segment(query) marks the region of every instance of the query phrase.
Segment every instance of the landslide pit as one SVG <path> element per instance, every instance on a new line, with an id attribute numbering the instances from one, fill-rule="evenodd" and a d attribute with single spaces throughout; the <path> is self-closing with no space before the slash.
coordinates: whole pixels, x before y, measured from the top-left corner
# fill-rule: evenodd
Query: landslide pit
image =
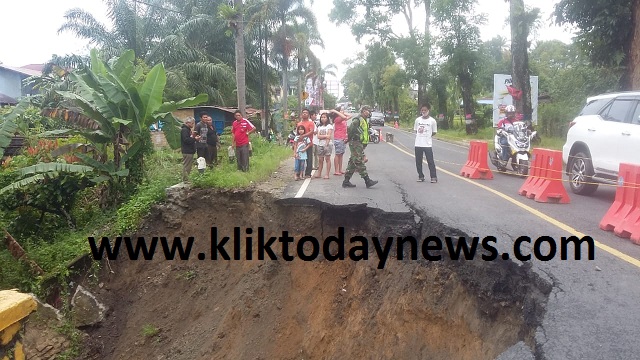
<path id="1" fill-rule="evenodd" d="M 375 250 L 371 247 L 368 261 L 328 261 L 322 258 L 308 263 L 297 258 L 292 262 L 267 260 L 237 261 L 162 260 L 144 261 L 118 260 L 103 264 L 102 287 L 93 289 L 110 309 L 107 319 L 100 326 L 88 330 L 89 335 L 81 358 L 106 359 L 479 359 L 492 359 L 519 341 L 525 341 L 538 357 L 534 335 L 543 315 L 551 286 L 526 267 L 507 261 L 444 261 L 436 262 L 389 259 L 384 269 L 379 270 Z M 286 229 L 293 236 L 312 235 L 321 240 L 336 233 L 338 226 L 345 227 L 346 236 L 413 236 L 420 240 L 429 235 L 460 236 L 460 231 L 446 227 L 425 213 L 387 213 L 361 205 L 335 206 L 308 199 L 277 200 L 271 194 L 257 191 L 223 191 L 181 189 L 171 193 L 166 203 L 155 208 L 139 231 L 138 236 L 195 236 L 194 253 L 209 251 L 210 226 L 217 226 L 221 234 L 231 235 L 235 226 L 257 228 L 261 226 L 274 235 Z M 157 329 L 156 335 L 143 334 L 143 327 Z"/>

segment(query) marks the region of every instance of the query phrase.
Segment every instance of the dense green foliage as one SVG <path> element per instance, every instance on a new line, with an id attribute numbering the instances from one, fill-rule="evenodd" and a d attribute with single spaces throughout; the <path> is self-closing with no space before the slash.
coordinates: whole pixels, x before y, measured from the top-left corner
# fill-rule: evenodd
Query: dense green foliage
<path id="1" fill-rule="evenodd" d="M 555 15 L 557 23 L 574 25 L 577 29 L 575 42 L 583 53 L 587 55 L 593 65 L 597 67 L 616 68 L 623 68 L 629 65 L 632 46 L 633 42 L 639 40 L 634 38 L 633 25 L 633 17 L 634 3 L 637 8 L 638 1 L 620 0 L 560 0 L 555 7 Z M 624 88 L 629 86 L 629 73 L 626 80 L 623 76 L 620 85 Z"/>

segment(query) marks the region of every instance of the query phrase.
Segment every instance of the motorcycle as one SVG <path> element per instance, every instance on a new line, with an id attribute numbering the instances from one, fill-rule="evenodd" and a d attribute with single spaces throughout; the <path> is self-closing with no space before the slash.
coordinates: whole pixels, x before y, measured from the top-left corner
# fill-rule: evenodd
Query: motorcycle
<path id="1" fill-rule="evenodd" d="M 507 131 L 499 128 L 494 140 L 496 149 L 489 152 L 489 157 L 493 165 L 500 171 L 506 171 L 510 160 L 513 171 L 520 175 L 524 176 L 528 175 L 531 155 L 531 140 L 537 137 L 537 132 L 532 130 L 522 121 L 513 122 L 513 127 Z M 501 137 L 506 137 L 508 145 L 506 146 L 501 145 L 500 140 Z M 503 160 L 502 155 L 506 151 L 509 155 L 508 160 Z"/>
<path id="2" fill-rule="evenodd" d="M 371 128 L 369 128 L 369 139 L 372 143 L 376 144 L 380 142 L 379 132 L 375 129 Z"/>
<path id="3" fill-rule="evenodd" d="M 294 129 L 289 134 L 287 138 L 287 146 L 293 148 L 295 141 L 296 134 Z"/>

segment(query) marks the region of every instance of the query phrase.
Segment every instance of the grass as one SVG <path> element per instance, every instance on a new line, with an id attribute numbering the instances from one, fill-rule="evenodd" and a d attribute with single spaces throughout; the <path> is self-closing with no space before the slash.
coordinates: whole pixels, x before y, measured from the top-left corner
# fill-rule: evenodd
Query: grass
<path id="1" fill-rule="evenodd" d="M 145 158 L 146 180 L 136 188 L 135 194 L 117 209 L 95 211 L 87 206 L 92 202 L 90 194 L 74 211 L 87 217 L 85 224 L 77 229 L 60 230 L 43 236 L 39 239 L 15 239 L 22 245 L 28 257 L 37 263 L 46 273 L 45 278 L 58 277 L 63 280 L 69 273 L 68 264 L 79 256 L 90 252 L 87 236 L 103 237 L 101 236 L 118 235 L 135 230 L 154 205 L 166 197 L 165 189 L 181 181 L 182 157 L 178 150 L 156 150 L 151 156 Z M 195 170 L 191 175 L 193 186 L 201 188 L 236 188 L 248 186 L 252 183 L 269 177 L 279 166 L 282 160 L 291 156 L 291 148 L 270 143 L 255 134 L 252 138 L 253 155 L 250 159 L 250 169 L 247 173 L 238 171 L 235 161 L 231 163 L 225 161 L 213 170 L 207 170 L 202 176 Z M 0 251 L 0 288 L 18 288 L 24 291 L 40 294 L 42 278 L 33 276 L 26 265 L 14 259 L 3 246 Z M 226 155 L 226 149 L 220 149 L 222 153 Z"/>
<path id="2" fill-rule="evenodd" d="M 153 325 L 149 324 L 144 324 L 146 325 L 143 325 L 141 333 L 144 337 L 152 337 L 158 335 L 160 331 L 158 328 Z"/>
<path id="3" fill-rule="evenodd" d="M 250 164 L 248 173 L 237 170 L 237 165 L 236 161 L 230 162 L 227 157 L 227 149 L 223 147 L 220 151 L 225 155 L 223 162 L 213 169 L 207 169 L 203 175 L 194 170 L 190 176 L 190 180 L 196 188 L 206 188 L 210 187 L 219 188 L 238 188 L 245 187 L 254 182 L 262 180 L 269 177 L 278 167 L 282 161 L 288 157 L 292 156 L 292 150 L 288 147 L 270 143 L 263 139 L 257 136 L 252 136 L 251 142 L 253 150 L 253 154 L 250 158 Z"/>
<path id="4" fill-rule="evenodd" d="M 45 272 L 45 276 L 34 276 L 24 263 L 13 258 L 5 247 L 0 247 L 0 289 L 17 288 L 24 292 L 31 292 L 41 297 L 46 295 L 42 285 L 44 280 L 56 278 L 60 281 L 67 281 L 70 271 L 67 265 L 80 256 L 89 253 L 88 236 L 100 237 L 134 231 L 149 212 L 152 206 L 166 197 L 165 189 L 180 182 L 182 168 L 181 161 L 182 157 L 179 151 L 166 149 L 156 151 L 145 159 L 146 178 L 137 188 L 134 195 L 116 209 L 108 210 L 99 209 L 90 188 L 86 190 L 73 211 L 83 225 L 76 229 L 65 229 L 41 235 L 37 238 L 17 239 L 27 253 L 27 257 L 39 265 Z M 238 171 L 235 161 L 231 163 L 226 161 L 214 170 L 209 170 L 201 175 L 194 171 L 190 176 L 195 187 L 206 188 L 235 188 L 247 186 L 254 182 L 267 178 L 278 168 L 282 160 L 292 155 L 291 148 L 270 143 L 258 136 L 252 136 L 253 155 L 250 159 L 250 169 L 247 173 Z M 78 331 L 67 321 L 58 331 L 66 335 L 71 341 L 70 349 L 58 356 L 62 359 L 74 359 L 80 352 L 81 341 Z M 151 324 L 145 324 L 140 331 L 144 338 L 156 337 L 162 330 Z M 194 279 L 198 274 L 194 271 L 187 271 L 183 278 L 188 281 Z M 0 222 L 5 228 L 9 220 L 2 218 L 6 213 L 0 213 Z M 220 149 L 226 155 L 226 149 Z"/>
<path id="5" fill-rule="evenodd" d="M 180 182 L 181 180 L 181 155 L 174 151 L 170 150 L 159 150 L 154 153 L 146 164 L 147 168 L 147 177 L 145 181 L 139 185 L 136 195 L 131 198 L 120 207 L 117 212 L 115 231 L 119 234 L 135 230 L 145 215 L 150 212 L 152 205 L 160 201 L 164 200 L 166 196 L 165 189 Z"/>

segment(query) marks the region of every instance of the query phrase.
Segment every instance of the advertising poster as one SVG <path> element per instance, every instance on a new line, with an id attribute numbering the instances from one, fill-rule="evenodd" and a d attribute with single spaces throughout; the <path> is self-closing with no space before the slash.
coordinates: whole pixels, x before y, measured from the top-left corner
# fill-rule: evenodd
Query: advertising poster
<path id="1" fill-rule="evenodd" d="M 323 103 L 322 98 L 321 88 L 319 83 L 316 78 L 308 78 L 306 83 L 305 90 L 309 96 L 305 100 L 305 107 L 315 107 L 322 108 Z"/>
<path id="2" fill-rule="evenodd" d="M 493 126 L 496 127 L 501 118 L 506 117 L 504 109 L 508 105 L 514 105 L 513 96 L 517 96 L 519 89 L 514 89 L 511 75 L 501 74 L 494 74 L 494 85 L 493 108 Z M 532 113 L 532 120 L 533 124 L 537 124 L 538 102 L 538 76 L 530 76 Z"/>

